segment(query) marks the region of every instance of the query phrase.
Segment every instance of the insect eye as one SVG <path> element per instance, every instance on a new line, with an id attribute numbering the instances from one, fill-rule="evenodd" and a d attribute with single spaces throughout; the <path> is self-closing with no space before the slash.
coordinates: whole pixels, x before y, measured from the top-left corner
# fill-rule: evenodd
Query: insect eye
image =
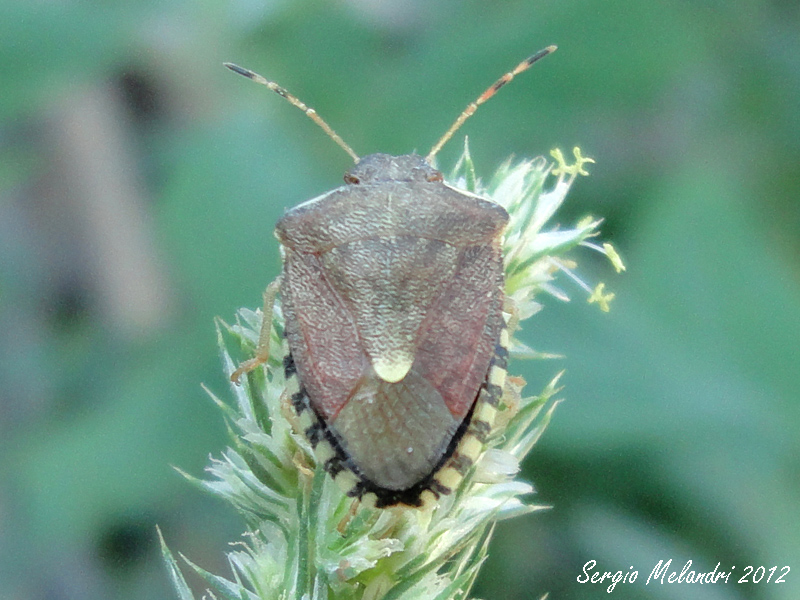
<path id="1" fill-rule="evenodd" d="M 350 184 L 359 184 L 361 180 L 357 177 L 353 175 L 349 174 L 345 174 L 344 179 L 345 183 Z"/>
<path id="2" fill-rule="evenodd" d="M 428 174 L 427 181 L 430 182 L 439 182 L 443 181 L 443 177 L 441 173 L 437 171 L 429 175 Z"/>

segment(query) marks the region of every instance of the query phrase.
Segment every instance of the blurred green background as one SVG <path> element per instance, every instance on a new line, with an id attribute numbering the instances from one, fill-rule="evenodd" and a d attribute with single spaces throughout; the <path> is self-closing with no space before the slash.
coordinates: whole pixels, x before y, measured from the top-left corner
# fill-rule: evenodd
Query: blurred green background
<path id="1" fill-rule="evenodd" d="M 284 209 L 339 184 L 350 159 L 301 114 L 273 94 L 223 69 L 222 61 L 234 61 L 275 79 L 319 111 L 358 153 L 427 151 L 463 107 L 498 76 L 537 49 L 556 42 L 560 48 L 481 109 L 439 156 L 440 166 L 450 169 L 467 133 L 479 171 L 486 176 L 511 153 L 527 158 L 576 145 L 598 161 L 577 184 L 559 220 L 566 224 L 587 213 L 605 217 L 604 235 L 620 249 L 630 269 L 621 277 L 587 251 L 578 256 L 590 281 L 605 280 L 618 296 L 607 316 L 575 289 L 571 304 L 547 299 L 545 310 L 527 323 L 522 339 L 537 349 L 566 354 L 564 360 L 511 365 L 535 393 L 563 367 L 566 399 L 525 469 L 551 510 L 501 526 L 475 594 L 485 598 L 605 598 L 605 586 L 576 583 L 584 563 L 593 558 L 602 570 L 639 570 L 638 582 L 615 589 L 616 597 L 635 599 L 800 599 L 800 203 L 800 5 L 794 0 L 684 1 L 550 1 L 300 0 L 53 2 L 5 0 L 0 13 L 0 600 L 174 598 L 158 555 L 154 525 L 160 524 L 171 546 L 211 571 L 229 573 L 222 555 L 243 527 L 233 512 L 190 486 L 172 469 L 173 464 L 195 474 L 227 443 L 221 416 L 199 387 L 201 382 L 225 396 L 213 331 L 214 315 L 230 319 L 239 306 L 259 306 L 261 291 L 280 269 L 272 226 Z M 737 568 L 727 586 L 643 585 L 656 561 L 671 558 L 676 566 L 691 559 L 699 570 Z M 747 565 L 792 568 L 784 583 L 733 584 Z"/>

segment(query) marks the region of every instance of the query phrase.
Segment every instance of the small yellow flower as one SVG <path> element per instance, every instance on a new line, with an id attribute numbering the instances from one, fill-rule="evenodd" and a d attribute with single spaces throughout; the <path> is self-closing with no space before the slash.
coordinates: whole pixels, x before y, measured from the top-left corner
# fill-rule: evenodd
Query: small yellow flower
<path id="1" fill-rule="evenodd" d="M 612 265 L 615 269 L 617 273 L 627 270 L 621 258 L 614 247 L 609 243 L 604 243 L 603 248 Z"/>
<path id="2" fill-rule="evenodd" d="M 555 176 L 567 175 L 573 179 L 578 175 L 587 176 L 590 174 L 583 168 L 583 164 L 591 163 L 595 163 L 594 159 L 582 156 L 581 149 L 577 146 L 573 148 L 573 152 L 576 162 L 571 165 L 567 164 L 562 152 L 558 148 L 551 150 L 551 156 L 556 160 L 557 164 L 550 172 Z"/>
<path id="3" fill-rule="evenodd" d="M 610 312 L 609 302 L 615 298 L 615 293 L 604 293 L 605 284 L 601 282 L 597 284 L 594 290 L 588 299 L 588 303 L 597 303 L 600 308 L 603 312 Z"/>

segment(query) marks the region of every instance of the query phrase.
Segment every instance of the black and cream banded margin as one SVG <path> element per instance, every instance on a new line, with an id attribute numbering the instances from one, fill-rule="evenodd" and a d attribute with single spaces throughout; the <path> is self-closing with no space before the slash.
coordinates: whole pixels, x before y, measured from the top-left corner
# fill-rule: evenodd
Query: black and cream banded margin
<path id="1" fill-rule="evenodd" d="M 312 407 L 307 394 L 298 376 L 294 360 L 284 340 L 284 354 L 285 392 L 298 418 L 296 426 L 306 436 L 315 452 L 317 460 L 331 476 L 340 489 L 348 496 L 360 499 L 365 505 L 383 508 L 400 504 L 422 508 L 432 505 L 443 495 L 449 495 L 455 490 L 482 454 L 494 423 L 506 380 L 509 349 L 509 329 L 503 327 L 485 381 L 479 391 L 476 402 L 454 436 L 442 459 L 429 475 L 411 488 L 398 491 L 380 487 L 363 477 L 345 451 L 338 439 Z M 508 315 L 502 313 L 507 325 Z"/>

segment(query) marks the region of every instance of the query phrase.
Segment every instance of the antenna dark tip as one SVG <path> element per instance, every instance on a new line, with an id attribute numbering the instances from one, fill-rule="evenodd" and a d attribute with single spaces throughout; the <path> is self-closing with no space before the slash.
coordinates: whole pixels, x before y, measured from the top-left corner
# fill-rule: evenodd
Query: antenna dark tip
<path id="1" fill-rule="evenodd" d="M 239 66 L 233 63 L 226 62 L 222 64 L 230 70 L 238 74 L 253 80 L 256 76 L 256 74 L 249 70 Z"/>
<path id="2" fill-rule="evenodd" d="M 551 45 L 537 52 L 524 61 L 525 68 L 530 66 L 537 61 L 552 53 L 556 51 L 558 47 L 555 45 Z"/>

